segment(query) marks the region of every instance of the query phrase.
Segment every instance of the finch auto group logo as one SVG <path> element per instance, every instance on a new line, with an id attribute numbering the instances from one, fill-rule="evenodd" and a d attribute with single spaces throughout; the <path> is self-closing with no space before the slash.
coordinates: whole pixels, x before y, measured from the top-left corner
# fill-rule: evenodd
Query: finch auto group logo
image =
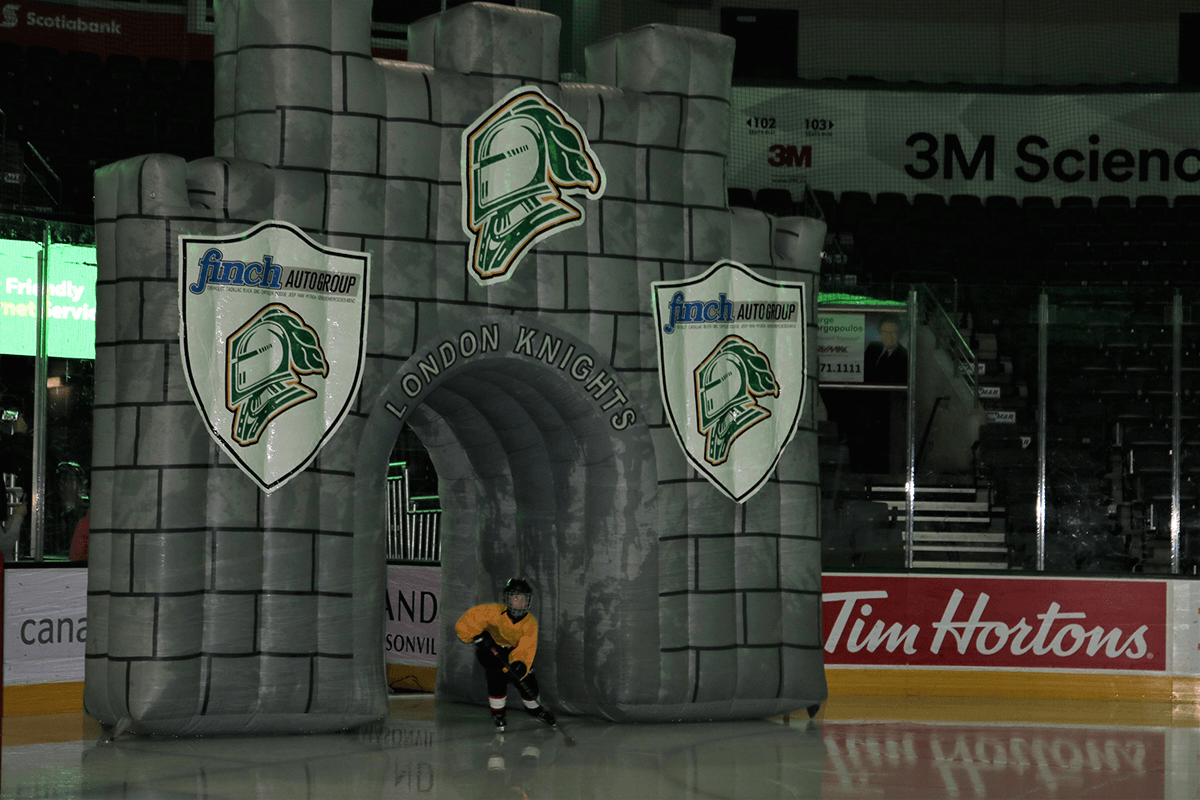
<path id="1" fill-rule="evenodd" d="M 231 236 L 180 236 L 180 347 L 189 388 L 211 438 L 266 493 L 276 490 L 308 466 L 346 418 L 361 382 L 365 358 L 369 254 L 323 247 L 298 228 L 282 221 L 269 221 Z"/>
<path id="2" fill-rule="evenodd" d="M 301 376 L 317 374 L 327 378 L 329 369 L 318 335 L 297 313 L 282 303 L 272 303 L 259 311 L 228 338 L 226 345 L 227 362 L 226 405 L 233 414 L 231 436 L 239 446 L 246 447 L 257 443 L 268 423 L 288 410 L 317 397 L 317 392 L 302 382 Z"/>
<path id="3" fill-rule="evenodd" d="M 658 347 L 660 386 L 670 425 L 691 464 L 726 495 L 740 504 L 750 498 L 767 480 L 794 434 L 804 408 L 808 377 L 805 284 L 767 280 L 735 261 L 718 262 L 701 277 L 652 283 Z"/>
<path id="4" fill-rule="evenodd" d="M 536 87 L 526 86 L 509 93 L 464 131 L 462 142 L 463 230 L 470 239 L 468 265 L 473 276 L 482 285 L 506 281 L 524 254 L 540 240 L 583 222 L 584 209 L 570 197 L 578 194 L 592 200 L 600 199 L 605 187 L 605 173 L 581 126 Z"/>
<path id="5" fill-rule="evenodd" d="M 752 343 L 737 335 L 729 335 L 695 368 L 696 403 L 698 410 L 698 430 L 705 436 L 706 444 L 704 457 L 710 464 L 717 465 L 726 462 L 732 442 L 753 426 L 771 417 L 771 412 L 757 402 L 757 398 L 766 396 L 779 397 L 780 390 L 768 358 Z"/>

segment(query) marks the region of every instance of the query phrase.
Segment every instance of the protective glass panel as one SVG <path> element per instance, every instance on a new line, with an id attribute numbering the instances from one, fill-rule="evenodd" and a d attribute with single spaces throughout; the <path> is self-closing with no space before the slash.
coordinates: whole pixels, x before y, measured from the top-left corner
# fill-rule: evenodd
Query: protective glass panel
<path id="1" fill-rule="evenodd" d="M 819 299 L 818 377 L 820 401 L 816 410 L 822 495 L 822 566 L 825 571 L 856 569 L 896 570 L 905 566 L 904 532 L 907 513 L 906 477 L 908 466 L 908 358 L 915 340 L 904 286 L 863 285 L 836 292 L 823 292 Z"/>
<path id="2" fill-rule="evenodd" d="M 0 545 L 7 559 L 43 557 L 63 561 L 71 556 L 73 539 L 80 533 L 76 561 L 86 558 L 85 536 L 79 525 L 87 515 L 91 459 L 96 310 L 96 269 L 94 232 L 91 226 L 0 216 L 0 404 L 4 418 L 0 426 L 0 470 L 4 475 L 6 499 Z M 38 353 L 38 298 L 44 298 L 44 345 L 40 369 Z M 40 514 L 33 513 L 35 495 L 40 502 Z M 44 286 L 40 267 L 45 262 Z"/>

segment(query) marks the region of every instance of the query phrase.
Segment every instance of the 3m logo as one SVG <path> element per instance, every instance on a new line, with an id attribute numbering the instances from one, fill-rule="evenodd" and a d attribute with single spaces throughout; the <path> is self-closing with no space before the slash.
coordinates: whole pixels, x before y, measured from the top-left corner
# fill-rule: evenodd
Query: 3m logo
<path id="1" fill-rule="evenodd" d="M 775 167 L 812 167 L 812 145 L 807 145 L 800 147 L 793 145 L 780 145 L 776 144 L 769 148 L 772 155 L 768 159 L 768 164 Z"/>

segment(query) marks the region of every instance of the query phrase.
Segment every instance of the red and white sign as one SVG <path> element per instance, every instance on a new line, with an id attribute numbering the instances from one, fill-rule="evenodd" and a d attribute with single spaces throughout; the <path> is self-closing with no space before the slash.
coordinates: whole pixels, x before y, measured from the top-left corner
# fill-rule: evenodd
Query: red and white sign
<path id="1" fill-rule="evenodd" d="M 144 59 L 157 57 L 180 61 L 214 59 L 213 21 L 195 18 L 189 27 L 188 11 L 183 4 L 146 6 L 153 11 L 131 10 L 131 4 L 122 4 L 126 8 L 98 7 L 82 7 L 77 4 L 0 0 L 0 41 L 10 41 L 22 46 L 45 46 L 61 51 L 78 50 L 102 55 L 129 54 Z M 383 59 L 406 60 L 408 51 L 394 46 L 399 40 L 372 38 L 372 56 Z"/>
<path id="2" fill-rule="evenodd" d="M 827 666 L 891 667 L 1106 670 L 1164 672 L 1168 670 L 1167 623 L 1170 618 L 1166 581 L 1019 578 L 970 576 L 947 577 L 826 574 L 823 578 L 823 625 Z"/>
<path id="3" fill-rule="evenodd" d="M 213 36 L 187 31 L 187 17 L 182 13 L 149 13 L 108 8 L 90 8 L 41 2 L 5 2 L 0 9 L 0 40 L 13 41 L 23 46 L 43 46 L 65 51 L 73 49 L 96 53 L 105 56 L 117 53 L 129 53 L 143 58 L 160 57 L 178 60 L 200 59 L 211 60 L 213 56 Z"/>

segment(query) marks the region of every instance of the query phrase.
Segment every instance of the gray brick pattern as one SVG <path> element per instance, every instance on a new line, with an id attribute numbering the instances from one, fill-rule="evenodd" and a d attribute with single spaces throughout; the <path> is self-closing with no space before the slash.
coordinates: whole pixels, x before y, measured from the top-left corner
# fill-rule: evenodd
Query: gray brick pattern
<path id="1" fill-rule="evenodd" d="M 560 607 L 611 604 L 615 629 L 643 621 L 646 630 L 597 632 L 600 649 L 647 637 L 658 664 L 632 645 L 603 681 L 590 654 L 561 647 L 542 684 L 567 708 L 618 718 L 706 718 L 774 713 L 824 699 L 820 644 L 818 493 L 811 406 L 772 480 L 744 507 L 731 503 L 688 466 L 663 416 L 648 283 L 698 275 L 719 258 L 736 258 L 769 277 L 807 282 L 815 332 L 815 278 L 823 232 L 810 220 L 777 220 L 724 205 L 732 41 L 671 26 L 650 26 L 595 44 L 587 53 L 590 84 L 558 84 L 558 18 L 482 4 L 459 7 L 411 27 L 410 64 L 383 67 L 369 59 L 369 2 L 234 0 L 219 5 L 216 53 L 215 157 L 187 164 L 171 156 L 145 156 L 107 167 L 96 174 L 99 265 L 94 495 L 85 706 L 104 723 L 131 720 L 136 730 L 184 734 L 339 729 L 386 713 L 380 657 L 383 574 L 381 533 L 362 520 L 360 440 L 373 434 L 381 403 L 408 358 L 430 352 L 440 331 L 483 314 L 522 315 L 576 338 L 628 390 L 640 420 L 627 457 L 649 480 L 641 502 L 653 540 L 635 580 L 598 589 L 560 575 Z M 211 442 L 192 406 L 178 352 L 177 235 L 233 233 L 267 218 L 286 219 L 327 244 L 372 252 L 368 364 L 356 408 L 310 469 L 269 497 L 261 494 Z M 525 258 L 509 281 L 481 288 L 467 275 L 461 222 L 460 143 L 464 127 L 512 88 L 536 83 L 583 125 L 610 181 L 603 199 L 586 203 L 585 224 L 550 238 Z M 533 496 L 496 508 L 478 502 L 480 471 L 505 463 L 520 444 L 505 440 L 500 413 L 459 383 L 414 411 L 443 477 L 443 504 L 458 509 L 458 529 L 557 524 L 554 507 Z M 599 562 L 622 544 L 579 539 L 582 526 L 567 525 L 533 569 L 550 572 L 576 548 Z M 482 579 L 443 579 L 444 610 L 476 601 Z M 500 576 L 517 565 L 500 541 L 480 544 L 480 563 Z M 468 693 L 461 653 L 446 657 L 446 694 Z M 486 478 L 494 497 L 523 490 L 506 466 Z M 526 386 L 499 372 L 485 378 L 521 406 Z M 600 693 L 572 701 L 570 675 L 585 673 Z M 570 449 L 551 454 L 550 485 L 572 469 Z M 543 619 L 544 629 L 568 642 L 578 619 Z M 569 422 L 527 418 L 554 442 Z M 637 594 L 623 609 L 615 585 Z"/>

